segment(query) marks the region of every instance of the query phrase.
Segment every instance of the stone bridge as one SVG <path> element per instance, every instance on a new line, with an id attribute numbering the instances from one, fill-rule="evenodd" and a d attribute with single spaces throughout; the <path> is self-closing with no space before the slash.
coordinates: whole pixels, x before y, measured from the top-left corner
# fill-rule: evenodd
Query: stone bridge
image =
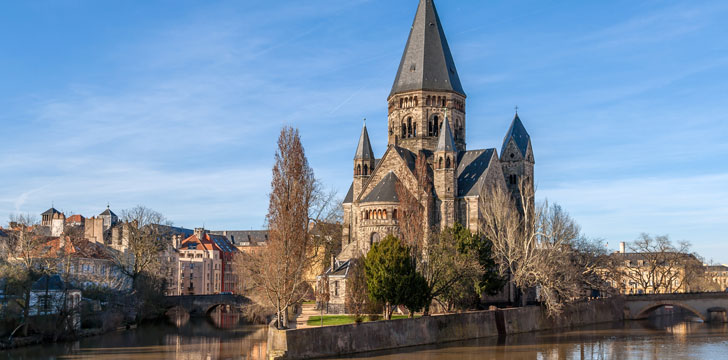
<path id="1" fill-rule="evenodd" d="M 662 294 L 630 295 L 625 297 L 625 319 L 642 319 L 647 318 L 650 313 L 658 308 L 665 306 L 672 306 L 682 308 L 694 314 L 704 321 L 724 322 L 728 322 L 726 315 L 726 309 L 728 309 L 728 292 L 713 292 L 709 293 L 696 293 Z"/>
<path id="2" fill-rule="evenodd" d="M 206 314 L 218 306 L 229 306 L 232 308 L 238 308 L 252 303 L 248 298 L 240 295 L 226 294 L 217 294 L 215 295 L 196 295 L 166 296 L 165 299 L 165 304 L 167 308 L 179 307 L 185 310 L 192 315 L 202 314 Z"/>

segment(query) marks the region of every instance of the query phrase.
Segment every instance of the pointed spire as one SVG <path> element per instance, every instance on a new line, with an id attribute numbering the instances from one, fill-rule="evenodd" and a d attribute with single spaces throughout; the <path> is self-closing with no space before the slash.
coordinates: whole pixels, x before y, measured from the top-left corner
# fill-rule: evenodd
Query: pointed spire
<path id="1" fill-rule="evenodd" d="M 354 160 L 375 160 L 374 156 L 370 142 L 368 132 L 366 126 L 366 120 L 364 120 L 364 123 L 359 141 L 355 155 Z"/>
<path id="2" fill-rule="evenodd" d="M 416 90 L 451 91 L 465 95 L 438 15 L 433 0 L 420 0 L 413 24 L 390 95 L 398 93 Z"/>
<path id="3" fill-rule="evenodd" d="M 506 156 L 504 155 L 507 145 L 512 139 L 521 153 L 521 155 L 525 157 L 530 143 L 530 136 L 526 130 L 516 110 L 515 116 L 507 133 L 503 141 L 501 152 L 501 156 Z"/>
<path id="4" fill-rule="evenodd" d="M 441 151 L 449 151 L 447 152 L 458 151 L 450 128 L 449 122 L 446 115 L 441 127 L 439 134 L 436 152 Z"/>

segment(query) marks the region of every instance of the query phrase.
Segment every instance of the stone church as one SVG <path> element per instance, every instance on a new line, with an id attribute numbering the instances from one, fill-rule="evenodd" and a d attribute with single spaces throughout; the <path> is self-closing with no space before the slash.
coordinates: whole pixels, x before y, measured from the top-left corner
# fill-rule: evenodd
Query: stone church
<path id="1" fill-rule="evenodd" d="M 415 173 L 415 162 L 419 154 L 425 156 L 432 175 L 433 191 L 417 198 L 430 197 L 431 209 L 427 210 L 423 225 L 428 229 L 440 229 L 458 222 L 473 231 L 477 231 L 481 216 L 478 210 L 479 198 L 487 193 L 488 188 L 496 183 L 506 186 L 514 193 L 521 178 L 533 185 L 534 157 L 530 137 L 517 113 L 511 123 L 500 149 L 468 149 L 466 133 L 466 97 L 433 0 L 420 0 L 416 14 L 388 100 L 387 146 L 380 158 L 376 158 L 365 123 L 362 129 L 352 164 L 353 182 L 343 202 L 344 217 L 341 252 L 329 271 L 330 287 L 340 294 L 331 294 L 331 303 L 342 303 L 348 259 L 366 254 L 373 244 L 389 234 L 398 234 L 398 197 L 395 185 L 400 182 L 414 195 L 418 188 Z"/>

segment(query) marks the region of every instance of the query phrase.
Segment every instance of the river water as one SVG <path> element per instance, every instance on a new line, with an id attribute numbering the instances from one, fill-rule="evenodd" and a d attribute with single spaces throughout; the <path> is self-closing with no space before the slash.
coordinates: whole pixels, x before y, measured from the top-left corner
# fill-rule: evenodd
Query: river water
<path id="1" fill-rule="evenodd" d="M 545 332 L 451 343 L 435 346 L 414 347 L 395 351 L 364 354 L 349 358 L 431 360 L 508 359 L 728 359 L 728 324 L 709 324 L 694 322 L 683 314 L 675 314 L 667 316 L 657 316 L 648 320 L 623 323 L 605 324 L 558 332 Z M 111 333 L 70 343 L 35 346 L 3 352 L 0 359 L 214 359 L 264 359 L 266 330 L 264 326 L 243 325 L 238 315 L 216 311 L 210 319 L 181 317 L 172 322 L 144 325 L 134 330 Z"/>

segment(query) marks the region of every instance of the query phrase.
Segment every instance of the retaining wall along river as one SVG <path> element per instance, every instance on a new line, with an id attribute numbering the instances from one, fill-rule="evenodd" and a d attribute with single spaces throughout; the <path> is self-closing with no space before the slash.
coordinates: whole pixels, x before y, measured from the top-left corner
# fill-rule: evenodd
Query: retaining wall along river
<path id="1" fill-rule="evenodd" d="M 539 306 L 471 312 L 386 321 L 381 321 L 347 325 L 285 330 L 279 330 L 269 326 L 267 342 L 269 359 L 308 359 L 439 343 L 576 326 L 581 326 L 605 322 L 619 321 L 623 319 L 624 300 L 620 298 L 611 298 L 570 305 L 559 318 L 549 318 L 543 308 Z"/>

